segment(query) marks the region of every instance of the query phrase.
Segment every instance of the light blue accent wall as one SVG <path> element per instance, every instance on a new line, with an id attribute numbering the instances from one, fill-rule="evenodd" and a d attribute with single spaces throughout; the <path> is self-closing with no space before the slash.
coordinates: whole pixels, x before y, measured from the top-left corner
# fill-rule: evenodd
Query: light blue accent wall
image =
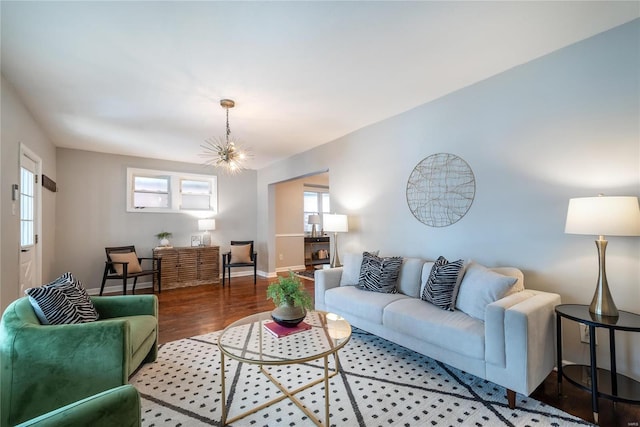
<path id="1" fill-rule="evenodd" d="M 332 209 L 350 216 L 350 232 L 340 236 L 340 252 L 379 249 L 381 255 L 419 256 L 434 259 L 441 254 L 451 259 L 472 259 L 490 266 L 517 266 L 525 272 L 525 287 L 560 293 L 564 303 L 590 303 L 598 272 L 595 237 L 563 234 L 568 198 L 602 194 L 640 196 L 640 20 L 636 20 L 520 66 L 399 115 L 367 127 L 339 139 L 258 171 L 258 232 L 269 271 L 274 271 L 273 216 L 269 206 L 273 183 L 329 168 Z M 406 184 L 412 169 L 424 158 L 438 152 L 454 153 L 467 161 L 476 176 L 476 197 L 467 215 L 453 226 L 438 228 L 427 227 L 414 218 L 406 203 Z M 618 309 L 640 312 L 640 237 L 610 237 L 607 253 L 607 274 Z M 628 375 L 640 380 L 640 365 L 632 359 L 640 353 L 640 335 L 618 334 L 618 368 Z M 588 346 L 579 343 L 578 327 L 567 326 L 565 337 L 565 358 L 582 363 L 588 360 Z M 609 363 L 608 346 L 600 344 L 598 357 L 605 367 Z M 598 342 L 607 343 L 609 338 L 603 333 Z"/>

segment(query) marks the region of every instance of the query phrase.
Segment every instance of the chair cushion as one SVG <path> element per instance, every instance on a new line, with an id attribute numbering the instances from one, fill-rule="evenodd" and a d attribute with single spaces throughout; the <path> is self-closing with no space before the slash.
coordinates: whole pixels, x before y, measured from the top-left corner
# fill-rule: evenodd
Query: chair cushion
<path id="1" fill-rule="evenodd" d="M 377 292 L 386 293 L 397 293 L 396 284 L 402 262 L 402 257 L 379 257 L 368 252 L 364 252 L 359 278 L 358 285 L 360 289 Z"/>
<path id="2" fill-rule="evenodd" d="M 41 324 L 47 325 L 52 324 L 71 324 L 91 322 L 97 320 L 99 316 L 91 300 L 81 282 L 76 279 L 69 271 L 53 281 L 40 287 L 27 289 L 25 292 Z"/>
<path id="3" fill-rule="evenodd" d="M 252 263 L 251 252 L 251 247 L 250 243 L 245 245 L 231 245 L 231 257 L 230 264 L 237 264 Z"/>
<path id="4" fill-rule="evenodd" d="M 131 348 L 130 349 L 131 355 L 137 351 L 147 338 L 156 333 L 157 323 L 156 317 L 149 315 L 137 315 L 133 316 L 127 316 L 119 318 L 128 321 L 130 325 Z"/>
<path id="5" fill-rule="evenodd" d="M 138 273 L 142 271 L 138 258 L 135 252 L 119 253 L 109 253 L 109 257 L 112 262 L 118 262 L 116 263 L 124 262 L 128 262 L 127 271 L 129 273 Z M 123 264 L 113 264 L 114 269 L 118 275 L 123 275 Z"/>

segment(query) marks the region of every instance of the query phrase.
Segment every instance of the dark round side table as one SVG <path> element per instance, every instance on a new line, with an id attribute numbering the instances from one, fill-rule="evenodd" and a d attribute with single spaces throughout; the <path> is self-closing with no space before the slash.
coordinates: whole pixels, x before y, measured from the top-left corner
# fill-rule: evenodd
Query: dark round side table
<path id="1" fill-rule="evenodd" d="M 589 312 L 589 305 L 568 304 L 556 305 L 557 348 L 558 390 L 561 394 L 563 377 L 576 386 L 591 392 L 594 421 L 598 424 L 598 397 L 603 397 L 616 402 L 622 402 L 634 404 L 640 404 L 640 382 L 616 372 L 615 330 L 635 332 L 640 332 L 640 315 L 620 310 L 618 318 L 597 315 Z M 589 326 L 590 366 L 575 364 L 562 365 L 562 317 Z M 611 364 L 610 370 L 598 368 L 596 358 L 596 343 L 595 328 L 605 328 L 609 330 L 609 344 Z"/>

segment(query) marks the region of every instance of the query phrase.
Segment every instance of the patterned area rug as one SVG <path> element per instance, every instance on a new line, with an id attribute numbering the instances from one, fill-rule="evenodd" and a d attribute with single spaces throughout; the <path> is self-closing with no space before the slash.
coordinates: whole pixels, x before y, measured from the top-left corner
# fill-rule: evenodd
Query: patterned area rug
<path id="1" fill-rule="evenodd" d="M 314 280 L 315 271 L 311 270 L 305 270 L 301 271 L 297 271 L 296 274 L 301 277 L 307 279 Z"/>
<path id="2" fill-rule="evenodd" d="M 340 352 L 341 373 L 330 380 L 330 423 L 335 426 L 441 426 L 460 425 L 487 426 L 575 426 L 591 424 L 533 399 L 519 395 L 515 411 L 507 407 L 504 388 L 354 328 L 351 340 Z M 220 331 L 168 343 L 161 347 L 157 361 L 142 367 L 130 381 L 142 395 L 142 426 L 221 426 L 221 412 L 220 359 L 216 341 Z M 239 364 L 226 358 L 227 399 L 229 403 L 229 419 L 280 394 L 279 390 L 253 365 Z M 233 424 L 233 426 L 312 426 L 313 422 L 296 406 L 286 399 Z M 281 367 L 275 367 L 272 371 L 281 378 L 283 383 L 293 387 L 321 374 L 323 368 L 319 360 L 305 364 Z M 324 422 L 324 391 L 322 383 L 297 395 L 304 404 Z"/>

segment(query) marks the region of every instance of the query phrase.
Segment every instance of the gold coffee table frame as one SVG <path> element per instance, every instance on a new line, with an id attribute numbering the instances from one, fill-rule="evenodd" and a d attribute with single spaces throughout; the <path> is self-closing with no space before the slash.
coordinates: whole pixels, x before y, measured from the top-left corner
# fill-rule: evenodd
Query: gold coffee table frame
<path id="1" fill-rule="evenodd" d="M 246 317 L 231 324 L 219 336 L 217 344 L 221 352 L 220 363 L 221 368 L 222 408 L 222 426 L 230 424 L 276 403 L 288 398 L 299 408 L 318 426 L 329 425 L 329 379 L 339 374 L 339 365 L 338 350 L 345 346 L 351 337 L 351 327 L 345 319 L 337 315 L 320 311 L 310 311 L 304 321 L 313 327 L 309 330 L 279 338 L 266 331 L 263 324 L 271 319 L 271 312 L 264 312 Z M 262 372 L 283 394 L 248 411 L 227 420 L 225 356 L 243 363 L 259 365 Z M 322 358 L 324 362 L 324 375 L 302 386 L 292 390 L 288 388 L 269 372 L 267 366 L 279 366 L 305 363 Z M 295 395 L 324 381 L 325 397 L 325 420 L 324 424 L 314 415 L 303 404 Z M 333 355 L 335 366 L 333 370 L 329 370 L 329 358 Z M 302 342 L 305 351 L 299 350 Z M 245 342 L 242 346 L 238 345 L 238 341 Z"/>

